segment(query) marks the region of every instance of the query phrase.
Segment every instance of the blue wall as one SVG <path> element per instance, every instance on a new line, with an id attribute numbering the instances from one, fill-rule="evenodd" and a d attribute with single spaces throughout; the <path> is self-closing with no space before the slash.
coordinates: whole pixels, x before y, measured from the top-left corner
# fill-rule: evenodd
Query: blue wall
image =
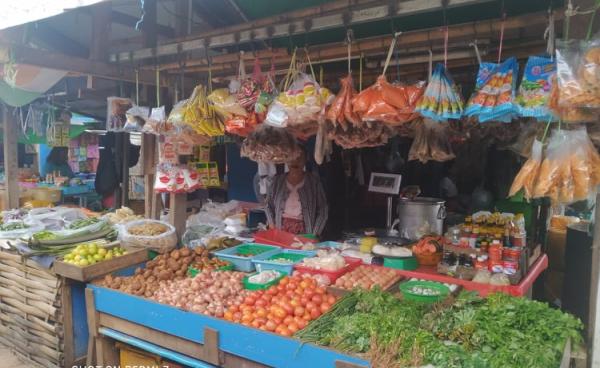
<path id="1" fill-rule="evenodd" d="M 257 202 L 253 184 L 254 177 L 257 171 L 257 166 L 256 162 L 240 156 L 240 147 L 234 143 L 228 143 L 226 148 L 227 162 L 228 192 L 228 200 L 237 200 L 251 202 Z"/>

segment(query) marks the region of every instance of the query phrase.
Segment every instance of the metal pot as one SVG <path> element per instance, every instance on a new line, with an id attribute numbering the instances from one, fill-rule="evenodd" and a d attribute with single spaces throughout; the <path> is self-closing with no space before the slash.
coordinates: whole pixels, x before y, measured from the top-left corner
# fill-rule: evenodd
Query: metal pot
<path id="1" fill-rule="evenodd" d="M 397 206 L 399 235 L 404 238 L 411 240 L 417 240 L 422 236 L 429 233 L 435 233 L 442 236 L 444 221 L 446 215 L 445 200 L 437 198 L 417 197 L 413 199 L 400 199 Z"/>

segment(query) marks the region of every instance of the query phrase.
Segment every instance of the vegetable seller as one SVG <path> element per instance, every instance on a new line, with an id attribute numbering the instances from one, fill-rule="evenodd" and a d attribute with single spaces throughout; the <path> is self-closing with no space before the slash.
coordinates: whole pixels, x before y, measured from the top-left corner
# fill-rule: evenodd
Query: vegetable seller
<path id="1" fill-rule="evenodd" d="M 321 183 L 317 174 L 305 172 L 306 155 L 303 150 L 301 155 L 296 159 L 287 163 L 288 173 L 277 175 L 273 178 L 267 191 L 266 206 L 266 213 L 269 226 L 295 234 L 303 234 L 307 233 L 318 235 L 323 231 L 328 217 L 328 203 Z"/>
<path id="2" fill-rule="evenodd" d="M 41 176 L 44 177 L 48 174 L 55 172 L 59 172 L 59 175 L 71 178 L 73 178 L 74 174 L 71 168 L 68 163 L 68 148 L 64 147 L 53 147 L 46 159 L 46 164 L 43 169 L 45 169 Z"/>

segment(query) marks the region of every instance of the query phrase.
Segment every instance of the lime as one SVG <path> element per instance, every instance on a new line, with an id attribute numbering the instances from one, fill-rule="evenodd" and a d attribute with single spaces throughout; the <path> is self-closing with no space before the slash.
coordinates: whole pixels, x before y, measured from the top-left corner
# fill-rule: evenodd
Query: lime
<path id="1" fill-rule="evenodd" d="M 92 254 L 93 254 L 97 253 L 98 249 L 98 247 L 96 243 L 92 243 L 88 245 L 88 251 Z"/>
<path id="2" fill-rule="evenodd" d="M 81 249 L 79 252 L 79 254 L 83 257 L 87 256 L 89 253 L 87 249 Z"/>
<path id="3" fill-rule="evenodd" d="M 105 256 L 107 254 L 107 250 L 104 248 L 99 248 L 97 252 L 98 255 Z"/>
<path id="4" fill-rule="evenodd" d="M 76 255 L 75 255 L 73 259 L 78 262 L 79 261 L 85 258 L 78 254 Z"/>
<path id="5" fill-rule="evenodd" d="M 112 251 L 108 251 L 104 257 L 105 260 L 109 260 L 113 258 L 113 253 Z"/>
<path id="6" fill-rule="evenodd" d="M 81 267 L 84 267 L 89 265 L 90 264 L 87 260 L 83 259 L 84 260 L 80 260 L 77 264 Z"/>
<path id="7" fill-rule="evenodd" d="M 95 254 L 93 257 L 93 259 L 97 261 L 100 261 L 104 258 L 99 254 Z"/>

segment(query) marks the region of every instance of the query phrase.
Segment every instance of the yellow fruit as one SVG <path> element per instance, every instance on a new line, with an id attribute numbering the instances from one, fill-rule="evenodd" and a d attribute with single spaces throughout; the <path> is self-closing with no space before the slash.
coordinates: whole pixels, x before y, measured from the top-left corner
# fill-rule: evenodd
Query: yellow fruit
<path id="1" fill-rule="evenodd" d="M 90 264 L 87 260 L 83 259 L 84 260 L 80 260 L 77 264 L 81 267 L 84 267 L 89 265 Z"/>
<path id="2" fill-rule="evenodd" d="M 102 256 L 105 256 L 107 254 L 107 250 L 104 248 L 99 248 L 97 254 L 98 254 Z"/>
<path id="3" fill-rule="evenodd" d="M 113 258 L 113 253 L 110 251 L 108 251 L 104 257 L 105 260 L 109 260 Z"/>
<path id="4" fill-rule="evenodd" d="M 103 259 L 103 257 L 99 254 L 95 254 L 93 257 L 93 258 L 95 261 L 99 261 Z"/>

